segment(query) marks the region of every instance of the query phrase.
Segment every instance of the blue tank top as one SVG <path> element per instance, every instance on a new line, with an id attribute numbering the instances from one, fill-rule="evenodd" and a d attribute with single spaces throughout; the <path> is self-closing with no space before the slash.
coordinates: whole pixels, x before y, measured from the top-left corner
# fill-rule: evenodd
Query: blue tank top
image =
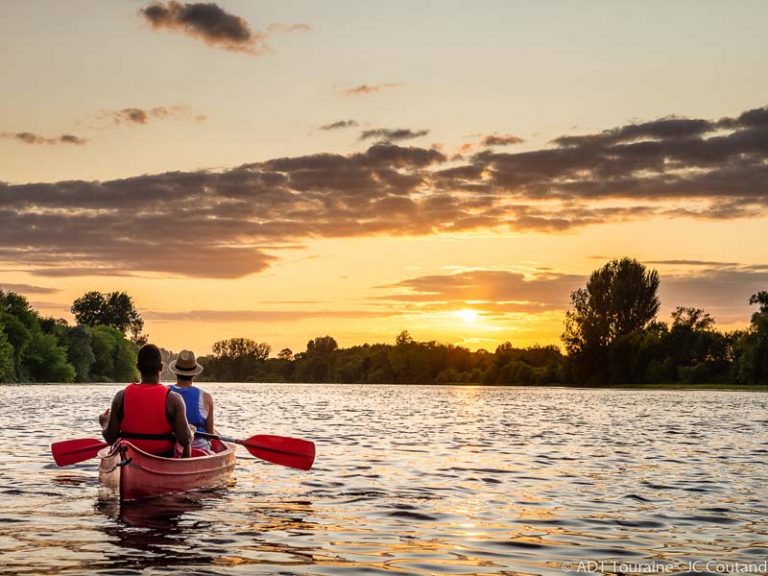
<path id="1" fill-rule="evenodd" d="M 190 424 L 196 427 L 198 431 L 205 431 L 205 423 L 208 415 L 201 412 L 205 409 L 203 402 L 203 394 L 202 390 L 194 386 L 188 387 L 178 387 L 171 384 L 170 389 L 180 394 L 185 402 L 187 419 Z"/>

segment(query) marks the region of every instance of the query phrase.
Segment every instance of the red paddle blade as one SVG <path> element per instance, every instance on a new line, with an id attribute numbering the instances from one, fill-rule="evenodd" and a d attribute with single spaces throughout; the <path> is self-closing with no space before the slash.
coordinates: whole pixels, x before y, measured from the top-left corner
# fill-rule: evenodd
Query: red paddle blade
<path id="1" fill-rule="evenodd" d="M 97 439 L 87 438 L 85 439 L 78 439 L 59 441 L 51 444 L 51 449 L 54 460 L 58 466 L 65 466 L 81 462 L 92 458 L 96 456 L 99 450 L 109 445 Z"/>
<path id="2" fill-rule="evenodd" d="M 271 435 L 256 435 L 238 442 L 245 447 L 250 453 L 258 458 L 274 463 L 303 470 L 308 470 L 312 467 L 315 457 L 315 444 L 309 441 L 295 438 Z"/>

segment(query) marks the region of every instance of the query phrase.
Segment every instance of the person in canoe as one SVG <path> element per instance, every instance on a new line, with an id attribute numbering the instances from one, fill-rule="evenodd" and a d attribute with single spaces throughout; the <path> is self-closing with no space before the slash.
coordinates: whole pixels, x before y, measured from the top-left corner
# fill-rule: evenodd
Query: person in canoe
<path id="1" fill-rule="evenodd" d="M 177 379 L 175 385 L 170 385 L 171 390 L 181 395 L 186 405 L 186 417 L 191 426 L 195 427 L 197 431 L 214 434 L 214 403 L 211 395 L 193 384 L 193 378 L 203 372 L 203 368 L 196 360 L 195 354 L 189 350 L 182 350 L 179 354 L 177 359 L 170 362 L 169 371 L 175 374 Z M 196 448 L 207 452 L 212 453 L 210 441 L 201 437 L 195 437 L 192 444 L 192 448 Z"/>
<path id="2" fill-rule="evenodd" d="M 120 438 L 128 439 L 138 448 L 151 454 L 173 457 L 177 443 L 181 448 L 181 456 L 185 458 L 190 457 L 193 431 L 188 422 L 183 397 L 160 383 L 160 376 L 163 366 L 159 349 L 150 343 L 138 350 L 137 367 L 141 375 L 141 382 L 130 384 L 114 396 L 110 410 L 100 415 L 99 421 L 103 428 L 102 434 L 107 442 L 113 443 Z"/>

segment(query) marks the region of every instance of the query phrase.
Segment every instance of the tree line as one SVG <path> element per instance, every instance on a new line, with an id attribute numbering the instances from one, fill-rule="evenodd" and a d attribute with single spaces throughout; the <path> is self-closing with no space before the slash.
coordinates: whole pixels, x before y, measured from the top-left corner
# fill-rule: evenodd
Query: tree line
<path id="1" fill-rule="evenodd" d="M 90 292 L 74 301 L 71 310 L 77 321 L 76 326 L 69 326 L 65 320 L 42 316 L 32 308 L 24 295 L 0 290 L 0 382 L 128 382 L 137 379 L 136 362 L 137 346 L 146 341 L 146 336 L 142 336 L 143 323 L 130 298 L 125 292 L 102 293 Z"/>
<path id="2" fill-rule="evenodd" d="M 703 310 L 692 307 L 678 307 L 671 313 L 670 322 L 660 321 L 657 316 L 660 305 L 658 294 L 660 279 L 657 272 L 646 268 L 634 259 L 614 260 L 592 273 L 585 287 L 571 294 L 571 306 L 566 316 L 565 331 L 562 337 L 567 354 L 565 381 L 572 383 L 598 385 L 612 383 L 634 384 L 679 382 L 684 383 L 713 383 L 768 384 L 768 291 L 761 291 L 749 297 L 749 304 L 758 306 L 747 329 L 721 333 L 715 327 L 715 319 Z"/>
<path id="3" fill-rule="evenodd" d="M 613 260 L 592 273 L 585 286 L 571 294 L 562 337 L 565 354 L 555 345 L 519 348 L 506 341 L 493 351 L 473 350 L 449 344 L 415 341 L 407 330 L 400 333 L 391 344 L 364 344 L 341 349 L 333 337 L 326 335 L 309 340 L 303 353 L 284 348 L 273 357 L 270 344 L 247 338 L 232 338 L 214 343 L 211 353 L 198 359 L 206 370 L 197 380 L 251 382 L 305 382 L 437 384 L 442 383 L 479 383 L 491 385 L 535 385 L 558 384 L 581 385 L 679 383 L 715 383 L 768 384 L 768 290 L 752 294 L 748 304 L 758 306 L 747 329 L 728 332 L 717 331 L 714 318 L 697 307 L 677 307 L 667 323 L 658 318 L 660 276 L 631 258 Z M 142 321 L 129 296 L 123 292 L 104 293 L 90 292 L 75 301 L 71 310 L 78 324 L 70 326 L 63 320 L 41 317 L 21 295 L 0 290 L 0 382 L 42 382 L 133 381 L 137 347 L 146 341 Z M 172 352 L 162 350 L 166 364 L 176 357 Z"/>
<path id="4" fill-rule="evenodd" d="M 483 349 L 473 352 L 463 347 L 433 342 L 415 342 L 406 330 L 398 335 L 394 344 L 368 344 L 341 349 L 332 337 L 324 336 L 308 341 L 306 351 L 296 354 L 286 348 L 271 359 L 269 344 L 241 338 L 216 342 L 211 355 L 202 358 L 206 379 L 220 381 L 336 382 L 345 383 L 480 383 L 492 385 L 524 384 L 529 385 L 554 384 L 583 385 L 672 383 L 697 384 L 713 383 L 768 384 L 768 290 L 750 296 L 749 304 L 758 306 L 747 329 L 728 332 L 718 331 L 711 315 L 696 307 L 678 307 L 672 312 L 668 323 L 658 319 L 660 275 L 631 258 L 615 259 L 592 273 L 585 287 L 571 293 L 562 339 L 566 354 L 554 346 L 513 347 L 509 342 L 502 344 L 492 353 Z"/>
<path id="5" fill-rule="evenodd" d="M 272 348 L 266 343 L 260 343 L 250 339 L 238 338 L 216 342 L 212 354 L 197 359 L 206 369 L 197 380 L 254 382 L 369 383 L 423 384 L 446 383 L 526 384 L 552 384 L 562 382 L 563 355 L 556 346 L 514 348 L 508 343 L 499 346 L 494 354 L 484 350 L 473 351 L 463 347 L 431 341 L 415 342 L 408 331 L 402 331 L 396 338 L 394 344 L 365 344 L 341 349 L 332 336 L 317 337 L 307 342 L 306 351 L 294 354 L 290 349 L 283 349 L 274 357 L 269 357 Z"/>

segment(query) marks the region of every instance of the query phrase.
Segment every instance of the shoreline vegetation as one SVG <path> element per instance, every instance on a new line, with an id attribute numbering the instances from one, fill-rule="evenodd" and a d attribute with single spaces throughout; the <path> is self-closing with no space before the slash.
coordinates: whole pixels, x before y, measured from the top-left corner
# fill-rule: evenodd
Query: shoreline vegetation
<path id="1" fill-rule="evenodd" d="M 389 344 L 363 344 L 341 349 L 331 335 L 309 340 L 305 351 L 296 353 L 286 347 L 271 357 L 271 345 L 248 338 L 232 338 L 214 343 L 211 354 L 197 358 L 206 370 L 197 381 L 230 382 L 377 384 L 430 384 L 526 386 L 582 386 L 635 389 L 669 389 L 768 390 L 768 290 L 752 295 L 748 303 L 758 306 L 747 329 L 721 333 L 708 313 L 693 307 L 677 307 L 668 323 L 658 320 L 660 276 L 631 258 L 610 261 L 591 275 L 585 287 L 572 293 L 562 336 L 564 352 L 554 345 L 518 348 L 506 341 L 492 352 L 482 349 L 475 351 L 451 344 L 415 341 L 405 329 Z M 135 382 L 137 349 L 148 340 L 142 320 L 130 296 L 124 292 L 87 292 L 70 307 L 77 324 L 71 327 L 66 320 L 42 317 L 21 294 L 0 290 L 0 383 Z M 161 348 L 166 366 L 177 355 Z M 162 379 L 173 380 L 167 369 Z"/>
<path id="2" fill-rule="evenodd" d="M 532 388 L 537 389 L 594 390 L 660 391 L 704 392 L 709 391 L 734 392 L 768 392 L 768 385 L 761 384 L 753 385 L 718 383 L 702 384 L 662 383 L 646 384 L 611 384 L 587 386 L 572 384 L 499 384 L 465 383 L 419 384 L 397 383 L 380 383 L 372 384 L 329 382 L 318 383 L 314 382 L 217 382 L 209 380 L 205 384 L 241 384 L 256 385 L 261 384 L 290 386 L 295 385 L 386 386 L 428 386 L 474 388 L 489 388 L 522 389 Z M 104 386 L 126 385 L 126 382 L 0 382 L 0 387 L 31 386 L 49 386 L 53 387 L 77 385 Z M 165 384 L 171 384 L 176 380 L 161 380 Z"/>

